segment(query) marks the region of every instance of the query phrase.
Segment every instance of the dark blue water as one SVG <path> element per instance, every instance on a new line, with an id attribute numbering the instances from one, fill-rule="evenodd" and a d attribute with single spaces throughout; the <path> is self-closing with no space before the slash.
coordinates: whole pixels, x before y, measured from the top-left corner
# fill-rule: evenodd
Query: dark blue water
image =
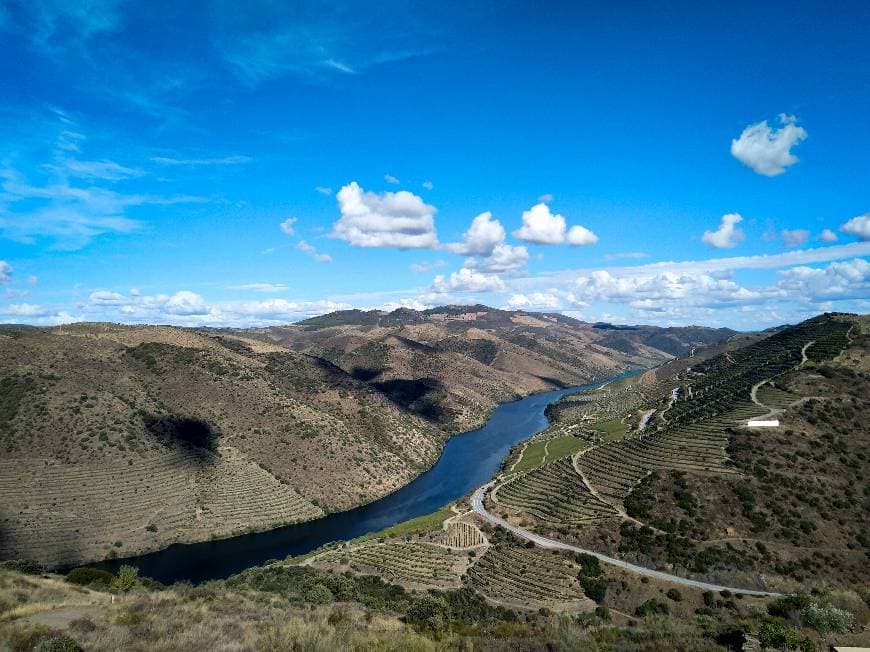
<path id="1" fill-rule="evenodd" d="M 498 406 L 482 428 L 449 438 L 438 462 L 431 469 L 397 491 L 370 504 L 315 520 L 264 532 L 193 544 L 176 544 L 155 553 L 98 564 L 103 568 L 115 571 L 122 562 L 138 566 L 140 574 L 168 584 L 180 580 L 201 581 L 223 578 L 266 561 L 309 552 L 330 541 L 350 539 L 388 527 L 411 518 L 431 513 L 488 481 L 498 470 L 502 461 L 512 446 L 548 426 L 544 411 L 546 406 L 565 394 L 603 384 L 599 383 L 537 394 Z"/>

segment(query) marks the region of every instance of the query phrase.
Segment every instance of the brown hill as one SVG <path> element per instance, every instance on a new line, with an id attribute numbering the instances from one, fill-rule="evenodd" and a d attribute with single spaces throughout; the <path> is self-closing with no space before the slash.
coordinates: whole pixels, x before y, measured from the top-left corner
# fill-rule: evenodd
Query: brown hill
<path id="1" fill-rule="evenodd" d="M 479 305 L 471 306 L 449 306 L 422 311 L 401 308 L 392 312 L 351 310 L 335 312 L 293 325 L 245 331 L 246 335 L 328 359 L 358 379 L 366 381 L 393 399 L 396 403 L 450 431 L 461 431 L 479 426 L 496 403 L 539 391 L 593 382 L 632 368 L 650 367 L 675 355 L 731 337 L 735 331 L 698 327 L 665 329 L 646 326 L 593 325 L 559 314 L 504 311 Z"/>

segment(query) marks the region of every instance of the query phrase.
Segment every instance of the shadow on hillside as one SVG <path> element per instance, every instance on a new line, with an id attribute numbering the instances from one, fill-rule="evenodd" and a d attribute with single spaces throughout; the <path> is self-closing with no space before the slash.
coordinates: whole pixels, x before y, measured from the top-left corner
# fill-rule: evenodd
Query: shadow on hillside
<path id="1" fill-rule="evenodd" d="M 558 389 L 564 389 L 572 386 L 572 383 L 566 383 L 561 380 L 557 378 L 550 377 L 538 375 L 537 376 L 539 379 L 553 386 Z"/>
<path id="2" fill-rule="evenodd" d="M 357 380 L 365 382 L 369 382 L 381 374 L 383 370 L 375 368 L 356 367 L 350 370 L 350 375 Z"/>
<path id="3" fill-rule="evenodd" d="M 392 401 L 403 408 L 427 420 L 440 424 L 451 418 L 448 410 L 442 405 L 443 399 L 440 383 L 436 379 L 430 378 L 422 378 L 418 379 L 395 379 L 371 384 L 382 392 Z"/>
<path id="4" fill-rule="evenodd" d="M 182 444 L 202 453 L 204 459 L 207 452 L 213 452 L 217 450 L 218 434 L 208 422 L 199 419 L 174 415 L 144 415 L 143 419 L 147 432 L 165 442 L 169 441 Z"/>

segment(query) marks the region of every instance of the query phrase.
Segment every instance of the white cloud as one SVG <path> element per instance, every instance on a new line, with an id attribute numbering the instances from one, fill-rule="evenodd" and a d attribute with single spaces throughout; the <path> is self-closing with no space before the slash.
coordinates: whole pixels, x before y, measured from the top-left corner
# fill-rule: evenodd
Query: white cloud
<path id="1" fill-rule="evenodd" d="M 702 236 L 702 241 L 715 248 L 732 248 L 745 238 L 742 229 L 735 226 L 743 220 L 741 215 L 735 213 L 722 215 L 719 228 L 714 231 L 705 231 Z"/>
<path id="2" fill-rule="evenodd" d="M 799 161 L 791 152 L 791 148 L 807 137 L 807 132 L 796 124 L 796 117 L 780 113 L 779 120 L 782 126 L 778 129 L 771 129 L 766 120 L 746 127 L 738 139 L 732 140 L 730 153 L 736 158 L 759 174 L 772 177 L 784 173 L 787 167 Z"/>
<path id="3" fill-rule="evenodd" d="M 575 225 L 570 228 L 567 233 L 566 238 L 567 243 L 574 246 L 585 246 L 597 243 L 598 237 L 591 230 L 579 225 Z"/>
<path id="4" fill-rule="evenodd" d="M 789 247 L 793 247 L 803 245 L 809 240 L 810 234 L 809 230 L 803 229 L 796 229 L 792 230 L 786 229 L 781 232 L 784 246 Z"/>
<path id="5" fill-rule="evenodd" d="M 447 264 L 447 262 L 441 259 L 430 262 L 415 263 L 410 265 L 410 270 L 415 273 L 427 273 L 439 268 L 444 268 Z"/>
<path id="6" fill-rule="evenodd" d="M 384 174 L 384 181 L 390 184 L 395 185 L 400 183 L 400 180 L 396 177 L 392 175 L 388 174 Z"/>
<path id="7" fill-rule="evenodd" d="M 424 203 L 420 197 L 407 191 L 376 193 L 364 191 L 355 181 L 342 187 L 337 196 L 341 217 L 334 225 L 332 236 L 359 247 L 392 247 L 401 249 L 422 248 L 435 248 L 438 244 L 434 222 L 435 207 Z"/>
<path id="8" fill-rule="evenodd" d="M 327 254 L 318 252 L 316 248 L 308 243 L 304 239 L 296 245 L 297 249 L 308 254 L 317 262 L 324 263 L 328 263 L 332 262 L 332 257 Z"/>
<path id="9" fill-rule="evenodd" d="M 870 240 L 870 213 L 867 213 L 853 218 L 841 226 L 840 230 L 845 233 L 856 237 L 863 241 L 867 241 Z"/>
<path id="10" fill-rule="evenodd" d="M 226 286 L 229 290 L 238 290 L 251 291 L 265 293 L 283 292 L 287 290 L 288 286 L 284 284 L 266 283 L 251 283 L 247 284 Z"/>
<path id="11" fill-rule="evenodd" d="M 121 306 L 129 304 L 129 299 L 120 293 L 102 290 L 98 290 L 90 293 L 88 300 L 91 304 L 101 306 Z"/>
<path id="12" fill-rule="evenodd" d="M 32 275 L 27 278 L 27 283 L 31 285 L 37 285 L 39 280 L 37 276 L 33 275 Z"/>
<path id="13" fill-rule="evenodd" d="M 538 292 L 527 294 L 513 294 L 504 305 L 504 308 L 512 310 L 549 311 L 561 311 L 569 308 L 588 307 L 586 303 L 578 300 L 576 296 L 572 293 L 556 289 L 551 289 L 545 292 Z"/>
<path id="14" fill-rule="evenodd" d="M 501 273 L 512 272 L 523 268 L 528 264 L 529 258 L 529 254 L 526 246 L 516 246 L 500 243 L 495 246 L 489 256 L 484 257 L 479 259 L 475 258 L 471 258 L 466 261 L 466 267 L 475 268 L 480 268 L 490 272 Z"/>
<path id="15" fill-rule="evenodd" d="M 572 226 L 568 232 L 565 218 L 559 214 L 553 214 L 547 204 L 542 202 L 523 212 L 522 218 L 523 226 L 512 234 L 519 239 L 538 244 L 560 244 L 567 242 L 572 245 L 579 246 L 594 244 L 598 239 L 594 233 L 582 226 Z"/>
<path id="16" fill-rule="evenodd" d="M 6 283 L 10 280 L 12 272 L 12 266 L 8 263 L 6 261 L 0 260 L 0 283 Z"/>
<path id="17" fill-rule="evenodd" d="M 819 234 L 818 239 L 823 242 L 834 242 L 838 240 L 838 237 L 836 233 L 830 229 L 825 229 Z"/>
<path id="18" fill-rule="evenodd" d="M 289 217 L 279 224 L 279 227 L 283 233 L 289 236 L 295 235 L 295 227 L 294 225 L 298 219 L 293 217 Z"/>
<path id="19" fill-rule="evenodd" d="M 502 280 L 495 274 L 487 274 L 465 267 L 445 278 L 442 274 L 435 277 L 432 288 L 434 292 L 440 293 L 457 292 L 499 292 L 504 290 L 506 286 Z"/>
<path id="20" fill-rule="evenodd" d="M 177 292 L 166 301 L 164 308 L 169 314 L 186 316 L 191 315 L 203 315 L 209 312 L 205 299 L 200 295 L 190 291 L 183 290 Z"/>
<path id="21" fill-rule="evenodd" d="M 538 201 L 540 202 L 547 203 L 552 202 L 554 198 L 554 195 L 550 193 L 544 193 L 538 197 Z"/>
<path id="22" fill-rule="evenodd" d="M 427 190 L 432 190 L 434 186 L 433 182 L 429 180 L 427 180 L 422 183 L 423 188 Z"/>
<path id="23" fill-rule="evenodd" d="M 793 299 L 801 301 L 816 301 L 828 299 L 860 299 L 870 296 L 870 262 L 863 259 L 852 259 L 854 260 L 834 262 L 823 268 L 813 268 L 806 266 L 796 267 L 780 272 L 781 280 L 776 287 L 785 292 Z"/>
<path id="24" fill-rule="evenodd" d="M 445 247 L 448 251 L 462 255 L 472 255 L 489 256 L 497 244 L 502 243 L 505 239 L 505 230 L 499 220 L 492 219 L 492 212 L 484 212 L 474 218 L 468 230 L 463 234 L 461 242 L 451 243 L 446 244 Z"/>
<path id="25" fill-rule="evenodd" d="M 334 193 L 333 192 L 332 188 L 323 186 L 316 186 L 314 190 L 319 193 L 326 196 L 330 196 Z"/>

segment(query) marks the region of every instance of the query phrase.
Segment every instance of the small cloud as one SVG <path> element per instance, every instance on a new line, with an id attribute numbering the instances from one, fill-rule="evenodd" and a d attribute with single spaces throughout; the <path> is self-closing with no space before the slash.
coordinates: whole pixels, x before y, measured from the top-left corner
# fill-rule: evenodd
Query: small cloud
<path id="1" fill-rule="evenodd" d="M 825 229 L 818 235 L 818 240 L 825 242 L 834 242 L 838 240 L 838 237 L 836 233 L 830 229 Z"/>
<path id="2" fill-rule="evenodd" d="M 5 261 L 0 260 L 0 283 L 6 283 L 10 280 L 12 273 L 12 266 Z"/>
<path id="3" fill-rule="evenodd" d="M 320 194 L 327 196 L 332 196 L 333 192 L 332 188 L 323 186 L 317 186 L 313 189 Z"/>
<path id="4" fill-rule="evenodd" d="M 310 255 L 315 261 L 323 263 L 329 263 L 333 261 L 330 255 L 318 252 L 315 247 L 311 245 L 304 240 L 301 240 L 296 246 L 297 249 Z"/>
<path id="5" fill-rule="evenodd" d="M 782 236 L 784 246 L 789 247 L 793 247 L 803 245 L 809 240 L 810 234 L 809 230 L 803 229 L 796 229 L 792 230 L 786 229 L 781 231 L 781 238 Z"/>
<path id="6" fill-rule="evenodd" d="M 443 268 L 447 265 L 446 261 L 440 259 L 431 262 L 415 263 L 410 265 L 410 270 L 415 273 L 427 273 L 439 268 Z"/>
<path id="7" fill-rule="evenodd" d="M 594 244 L 598 241 L 598 237 L 590 230 L 582 226 L 573 226 L 568 231 L 565 218 L 561 215 L 552 213 L 548 205 L 542 202 L 523 212 L 522 218 L 523 226 L 519 229 L 513 232 L 514 236 L 521 240 L 538 244 L 547 244 L 552 245 L 566 243 L 576 246 L 582 246 Z"/>
<path id="8" fill-rule="evenodd" d="M 400 183 L 400 180 L 394 176 L 389 174 L 385 174 L 387 175 L 384 175 L 384 179 L 387 183 L 391 184 L 396 185 Z"/>
<path id="9" fill-rule="evenodd" d="M 32 275 L 27 278 L 27 283 L 30 285 L 34 285 L 38 284 L 38 277 L 34 275 Z"/>
<path id="10" fill-rule="evenodd" d="M 433 182 L 429 180 L 427 180 L 422 183 L 423 188 L 427 190 L 432 190 L 434 186 Z"/>
<path id="11" fill-rule="evenodd" d="M 719 228 L 714 231 L 705 231 L 701 238 L 703 242 L 715 248 L 732 248 L 745 238 L 742 229 L 735 226 L 743 220 L 741 215 L 735 213 L 723 215 L 721 219 Z"/>
<path id="12" fill-rule="evenodd" d="M 782 126 L 778 129 L 771 129 L 766 120 L 746 127 L 738 138 L 731 141 L 731 154 L 745 165 L 749 167 L 759 174 L 770 177 L 779 175 L 785 172 L 787 168 L 800 160 L 790 152 L 791 148 L 807 138 L 807 132 L 796 124 L 797 119 L 792 115 L 780 114 L 779 119 Z"/>
<path id="13" fill-rule="evenodd" d="M 505 283 L 495 274 L 487 274 L 468 268 L 463 268 L 453 273 L 447 278 L 441 275 L 435 277 L 432 288 L 434 292 L 442 294 L 452 292 L 499 292 L 505 289 Z"/>
<path id="14" fill-rule="evenodd" d="M 291 217 L 280 223 L 279 227 L 284 234 L 288 236 L 293 236 L 295 233 L 295 229 L 294 225 L 297 221 L 297 218 Z"/>
<path id="15" fill-rule="evenodd" d="M 268 293 L 283 292 L 288 290 L 288 286 L 284 284 L 264 283 L 249 283 L 251 284 L 246 284 L 227 286 L 227 289 L 234 290 L 254 291 L 255 292 Z"/>
<path id="16" fill-rule="evenodd" d="M 870 213 L 867 213 L 853 218 L 841 226 L 840 230 L 845 233 L 856 237 L 863 241 L 867 241 L 870 240 Z"/>
<path id="17" fill-rule="evenodd" d="M 555 199 L 554 198 L 553 194 L 549 193 L 546 193 L 539 196 L 538 199 L 539 202 L 547 203 L 551 202 Z"/>
<path id="18" fill-rule="evenodd" d="M 97 179 L 109 181 L 118 181 L 130 178 L 141 176 L 145 174 L 144 170 L 137 168 L 130 168 L 109 160 L 91 161 L 83 161 L 72 159 L 68 159 L 63 162 L 63 166 L 67 172 L 72 176 L 88 179 Z"/>
<path id="19" fill-rule="evenodd" d="M 418 196 L 406 191 L 378 193 L 367 192 L 354 181 L 342 187 L 337 196 L 341 217 L 333 226 L 332 237 L 344 240 L 356 247 L 392 247 L 400 249 L 435 248 L 438 244 L 434 221 L 435 207 L 427 204 Z"/>
<path id="20" fill-rule="evenodd" d="M 450 252 L 462 255 L 478 255 L 487 256 L 491 254 L 495 246 L 505 240 L 505 231 L 499 220 L 492 218 L 492 213 L 487 211 L 478 215 L 473 219 L 469 228 L 463 235 L 462 242 L 449 243 L 443 246 Z"/>

